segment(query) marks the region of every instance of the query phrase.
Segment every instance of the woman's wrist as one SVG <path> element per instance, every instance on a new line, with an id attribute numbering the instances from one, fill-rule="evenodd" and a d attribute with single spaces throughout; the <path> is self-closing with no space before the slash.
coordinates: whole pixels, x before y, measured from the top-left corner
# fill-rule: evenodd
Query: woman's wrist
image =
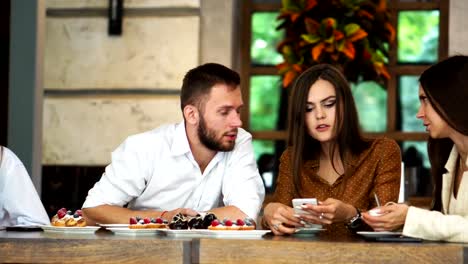
<path id="1" fill-rule="evenodd" d="M 347 209 L 348 213 L 347 216 L 345 220 L 348 221 L 353 218 L 357 216 L 359 214 L 360 214 L 359 210 L 354 206 L 350 204 L 348 204 L 348 211 Z"/>

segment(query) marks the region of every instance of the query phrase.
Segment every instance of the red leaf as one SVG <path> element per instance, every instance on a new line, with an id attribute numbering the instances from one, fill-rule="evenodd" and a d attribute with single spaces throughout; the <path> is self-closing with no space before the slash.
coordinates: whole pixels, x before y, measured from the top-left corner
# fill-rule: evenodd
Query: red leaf
<path id="1" fill-rule="evenodd" d="M 284 75 L 283 82 L 283 87 L 288 87 L 292 82 L 297 75 L 298 74 L 294 71 L 289 71 Z"/>
<path id="2" fill-rule="evenodd" d="M 295 13 L 291 15 L 291 21 L 294 22 L 297 20 L 300 15 L 301 14 Z"/>
<path id="3" fill-rule="evenodd" d="M 344 34 L 340 31 L 339 30 L 335 30 L 334 33 L 335 41 L 338 41 L 344 38 Z"/>
<path id="4" fill-rule="evenodd" d="M 352 35 L 348 38 L 348 41 L 353 42 L 361 39 L 367 37 L 367 32 L 361 29 L 360 29 L 357 31 Z"/>
<path id="5" fill-rule="evenodd" d="M 342 51 L 346 57 L 347 56 L 350 60 L 353 60 L 355 56 L 355 50 L 354 46 L 351 42 L 347 41 L 345 44 L 344 49 Z"/>
<path id="6" fill-rule="evenodd" d="M 389 34 L 389 38 L 390 42 L 393 42 L 395 38 L 396 32 L 395 34 L 395 30 L 394 28 L 390 23 L 386 22 L 384 25 L 384 26 L 387 30 Z"/>
<path id="7" fill-rule="evenodd" d="M 314 61 L 318 61 L 319 56 L 321 55 L 323 50 L 325 47 L 325 43 L 322 42 L 317 45 L 313 47 L 312 52 L 312 57 Z"/>
<path id="8" fill-rule="evenodd" d="M 317 5 L 317 0 L 308 0 L 306 6 L 305 10 L 307 11 L 311 9 Z"/>

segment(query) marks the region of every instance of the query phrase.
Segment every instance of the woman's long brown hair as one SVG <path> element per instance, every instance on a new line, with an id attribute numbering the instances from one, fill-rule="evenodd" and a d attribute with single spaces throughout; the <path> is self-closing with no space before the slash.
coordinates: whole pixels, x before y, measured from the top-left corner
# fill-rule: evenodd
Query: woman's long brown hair
<path id="1" fill-rule="evenodd" d="M 423 72 L 419 80 L 422 88 L 435 111 L 446 121 L 449 126 L 464 135 L 468 135 L 468 116 L 466 113 L 466 104 L 468 97 L 468 56 L 459 55 L 451 57 L 432 66 Z M 454 143 L 450 138 L 437 139 L 429 138 L 428 143 L 428 153 L 431 165 L 431 172 L 434 184 L 432 210 L 442 211 L 441 191 L 442 189 L 442 176 L 446 171 L 445 166 Z"/>
<path id="2" fill-rule="evenodd" d="M 310 68 L 301 74 L 296 80 L 293 86 L 289 102 L 289 110 L 288 145 L 291 151 L 291 167 L 296 193 L 299 194 L 302 188 L 301 183 L 301 169 L 304 161 L 308 159 L 319 157 L 321 149 L 320 142 L 314 139 L 308 134 L 305 120 L 305 113 L 308 96 L 310 88 L 316 81 L 320 79 L 329 81 L 334 87 L 336 92 L 336 108 L 335 131 L 336 138 L 330 150 L 330 155 L 332 162 L 332 166 L 336 170 L 334 162 L 334 156 L 336 148 L 338 148 L 341 160 L 345 166 L 345 157 L 356 155 L 368 148 L 370 144 L 370 140 L 363 138 L 360 130 L 358 117 L 356 108 L 349 84 L 341 72 L 333 66 L 326 64 L 318 64 Z"/>

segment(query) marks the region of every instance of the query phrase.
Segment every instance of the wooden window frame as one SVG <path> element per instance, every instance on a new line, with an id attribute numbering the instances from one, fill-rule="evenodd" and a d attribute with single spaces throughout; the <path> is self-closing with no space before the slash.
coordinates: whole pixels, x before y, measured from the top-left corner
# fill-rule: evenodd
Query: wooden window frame
<path id="1" fill-rule="evenodd" d="M 240 61 L 240 72 L 242 80 L 242 92 L 246 103 L 241 116 L 245 129 L 251 132 L 254 139 L 263 140 L 287 140 L 287 131 L 283 130 L 279 131 L 251 131 L 250 126 L 250 77 L 258 75 L 278 75 L 277 69 L 273 66 L 260 66 L 252 65 L 250 53 L 252 15 L 256 12 L 276 12 L 280 10 L 281 6 L 280 0 L 278 3 L 255 1 L 243 1 L 241 9 L 241 21 Z M 397 64 L 397 39 L 390 48 L 388 66 L 391 77 L 386 86 L 387 92 L 387 128 L 385 132 L 371 133 L 364 134 L 371 137 L 386 136 L 394 139 L 398 141 L 422 141 L 427 139 L 428 135 L 424 132 L 405 132 L 397 130 L 397 121 L 398 80 L 400 76 L 409 75 L 419 75 L 428 67 L 433 64 L 420 64 L 416 65 L 408 64 Z M 439 10 L 439 32 L 438 61 L 448 57 L 448 40 L 449 0 L 436 0 L 433 2 L 401 2 L 397 0 L 389 0 L 389 6 L 392 18 L 392 23 L 397 31 L 398 12 L 403 11 L 410 11 Z"/>

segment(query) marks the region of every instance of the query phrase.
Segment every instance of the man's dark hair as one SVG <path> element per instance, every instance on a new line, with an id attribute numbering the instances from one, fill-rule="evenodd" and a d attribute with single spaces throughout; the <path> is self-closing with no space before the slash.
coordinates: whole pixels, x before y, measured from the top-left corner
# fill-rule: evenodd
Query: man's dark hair
<path id="1" fill-rule="evenodd" d="M 181 90 L 181 106 L 182 112 L 186 105 L 193 105 L 201 109 L 203 105 L 205 97 L 211 92 L 211 88 L 217 84 L 225 84 L 234 89 L 240 84 L 240 77 L 238 73 L 220 64 L 214 63 L 208 63 L 199 66 L 187 72 L 183 80 L 183 84 Z"/>

